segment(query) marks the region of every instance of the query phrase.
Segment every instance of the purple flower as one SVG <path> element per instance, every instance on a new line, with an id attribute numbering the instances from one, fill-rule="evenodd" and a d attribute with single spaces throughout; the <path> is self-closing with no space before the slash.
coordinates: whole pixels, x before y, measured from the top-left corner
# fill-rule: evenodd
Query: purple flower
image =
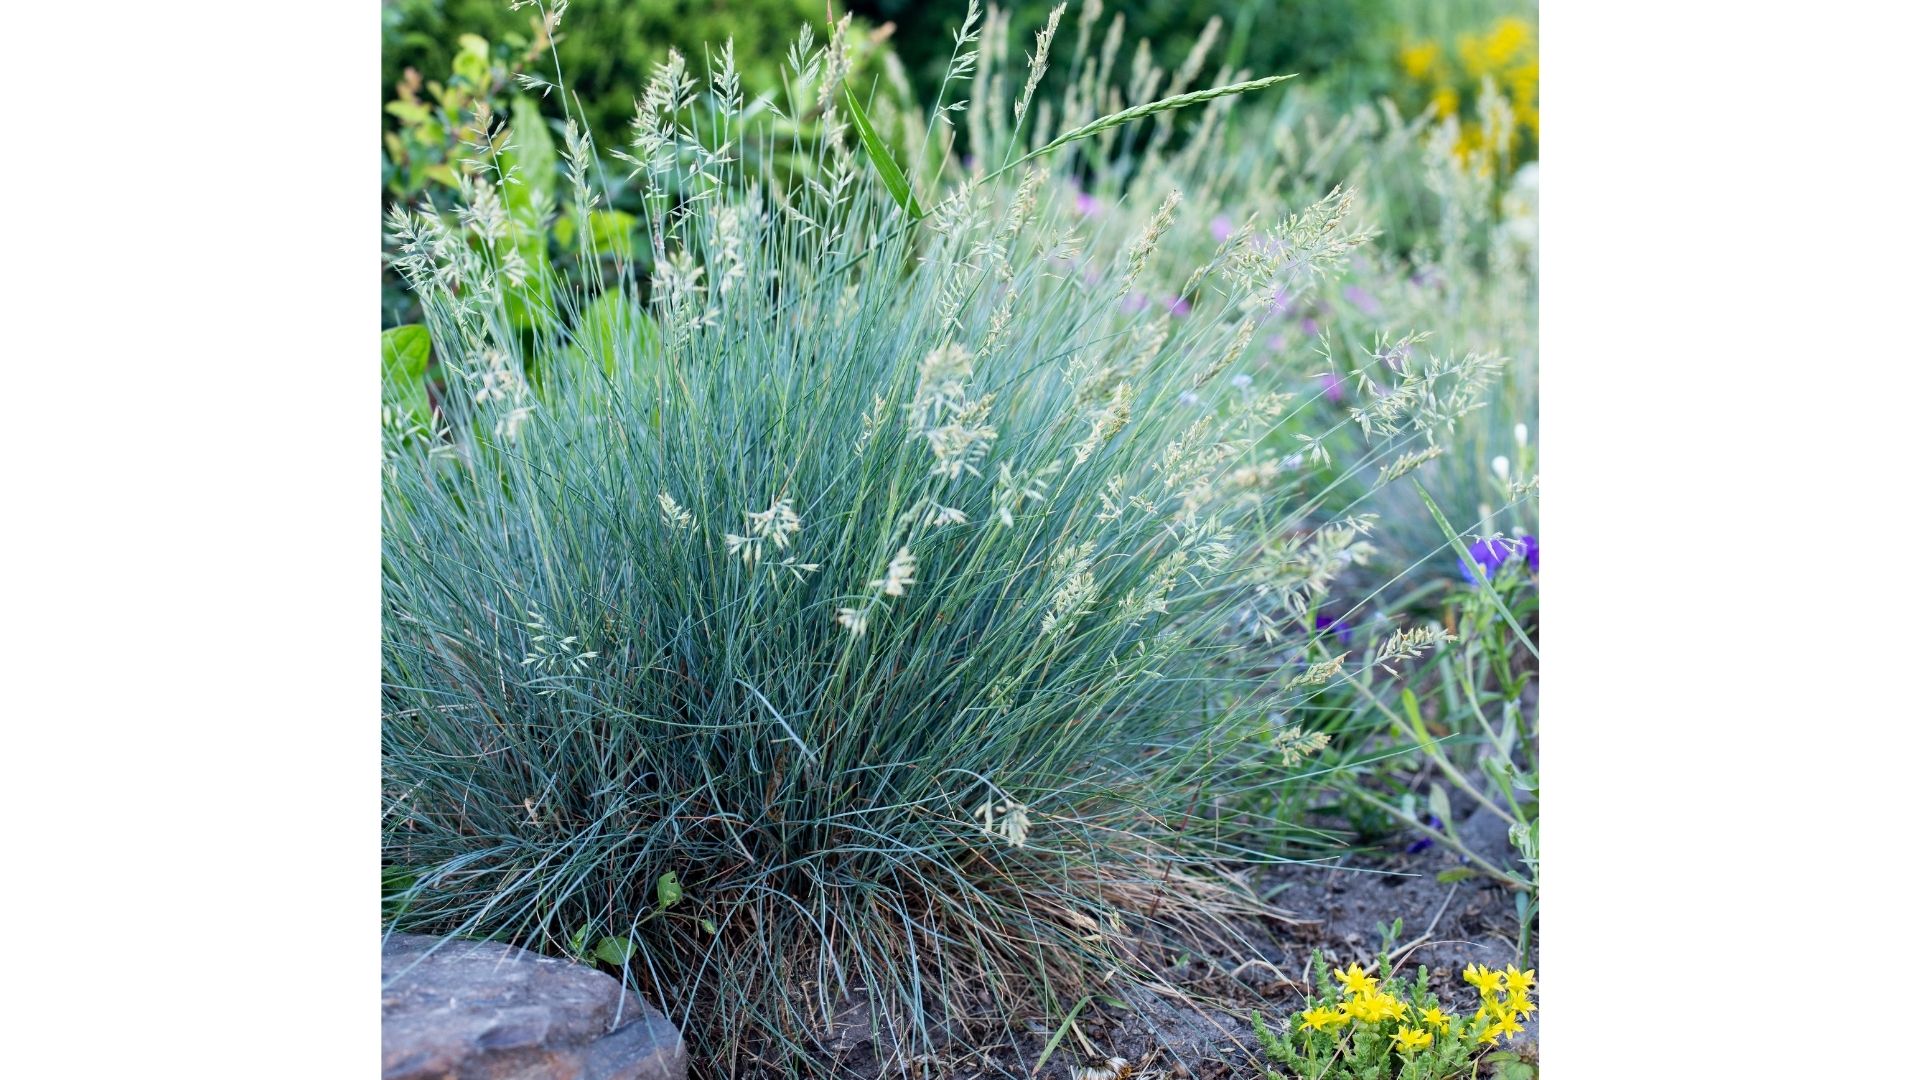
<path id="1" fill-rule="evenodd" d="M 1320 331 L 1320 325 L 1315 318 L 1309 316 L 1301 319 L 1301 328 L 1303 333 L 1309 337 L 1317 337 Z"/>
<path id="2" fill-rule="evenodd" d="M 1175 296 L 1168 303 L 1168 310 L 1174 317 L 1183 317 L 1191 312 L 1191 303 L 1183 296 Z"/>
<path id="3" fill-rule="evenodd" d="M 1278 314 L 1283 316 L 1291 313 L 1293 306 L 1293 301 L 1291 296 L 1283 286 L 1275 290 L 1269 309 Z"/>
<path id="4" fill-rule="evenodd" d="M 1224 242 L 1232 235 L 1234 228 L 1232 221 L 1226 214 L 1220 214 L 1210 220 L 1210 230 L 1216 241 Z"/>
<path id="5" fill-rule="evenodd" d="M 1343 290 L 1343 295 L 1349 302 L 1363 313 L 1369 316 L 1376 316 L 1382 312 L 1382 305 L 1368 292 L 1358 286 L 1350 285 Z"/>
<path id="6" fill-rule="evenodd" d="M 1341 644 L 1346 645 L 1351 643 L 1355 627 L 1344 617 L 1339 618 L 1320 612 L 1315 615 L 1315 629 L 1316 633 L 1330 629 Z"/>
<path id="7" fill-rule="evenodd" d="M 1405 849 L 1406 853 L 1411 854 L 1420 852 L 1431 846 L 1434 842 L 1431 836 L 1423 834 Z M 1424 815 L 1426 825 L 1437 830 L 1443 828 L 1444 824 L 1437 815 L 1430 813 Z"/>
<path id="8" fill-rule="evenodd" d="M 1477 583 L 1479 578 L 1474 571 L 1475 563 L 1486 578 L 1491 579 L 1506 562 L 1523 555 L 1529 568 L 1535 572 L 1539 570 L 1539 544 L 1536 537 L 1529 535 L 1513 540 L 1489 538 L 1477 542 L 1467 549 L 1472 561 L 1458 558 L 1457 562 L 1462 579 L 1470 583 Z"/>
<path id="9" fill-rule="evenodd" d="M 1149 302 L 1145 295 L 1137 292 L 1128 294 L 1121 302 L 1121 309 L 1123 313 L 1132 314 L 1145 310 Z"/>
<path id="10" fill-rule="evenodd" d="M 1343 400 L 1345 395 L 1339 379 L 1336 375 L 1330 373 L 1320 376 L 1319 380 L 1323 388 L 1323 395 L 1329 403 L 1338 404 Z"/>
<path id="11" fill-rule="evenodd" d="M 1098 198 L 1087 192 L 1081 191 L 1076 194 L 1075 205 L 1077 212 L 1084 216 L 1098 216 L 1101 212 L 1101 204 Z"/>

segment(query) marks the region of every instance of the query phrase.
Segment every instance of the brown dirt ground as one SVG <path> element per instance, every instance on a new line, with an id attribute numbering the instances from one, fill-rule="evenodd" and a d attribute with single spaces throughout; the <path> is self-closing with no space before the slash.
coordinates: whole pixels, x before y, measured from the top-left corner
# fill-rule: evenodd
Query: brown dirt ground
<path id="1" fill-rule="evenodd" d="M 918 1080 L 963 1080 L 1010 1077 L 1069 1080 L 1070 1070 L 1112 1056 L 1126 1059 L 1132 1080 L 1220 1080 L 1263 1077 L 1248 1017 L 1256 1010 L 1270 1021 L 1302 1008 L 1311 953 L 1318 947 L 1334 965 L 1372 964 L 1380 944 L 1377 924 L 1404 923 L 1396 948 L 1413 947 L 1397 964 L 1408 973 L 1424 963 L 1430 970 L 1433 988 L 1452 1009 L 1472 1011 L 1475 992 L 1458 978 L 1466 964 L 1498 966 L 1517 961 L 1518 921 L 1513 894 L 1482 875 L 1443 885 L 1434 876 L 1460 863 L 1458 857 L 1437 845 L 1408 854 L 1404 838 L 1379 852 L 1269 868 L 1257 874 L 1255 891 L 1292 917 L 1252 920 L 1237 927 L 1246 943 L 1236 948 L 1184 949 L 1175 942 L 1160 950 L 1162 993 L 1134 986 L 1087 1006 L 1040 1071 L 1034 1069 L 1060 1020 L 1037 1020 L 994 1045 L 951 1046 L 935 1056 L 904 1063 L 882 1061 L 871 1038 L 835 1038 L 843 1076 L 865 1080 L 906 1076 Z M 1481 853 L 1504 857 L 1504 831 L 1471 816 L 1461 825 L 1462 836 Z M 1529 1060 L 1538 1060 L 1537 1018 L 1510 1048 Z M 1530 945 L 1525 967 L 1537 967 L 1537 945 Z"/>

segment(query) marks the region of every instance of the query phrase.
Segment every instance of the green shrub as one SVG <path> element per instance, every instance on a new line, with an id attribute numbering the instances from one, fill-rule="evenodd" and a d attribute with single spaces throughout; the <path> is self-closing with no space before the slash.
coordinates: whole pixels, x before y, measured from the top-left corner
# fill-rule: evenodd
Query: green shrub
<path id="1" fill-rule="evenodd" d="M 669 47 L 677 48 L 703 73 L 707 48 L 734 41 L 739 74 L 749 96 L 779 89 L 779 63 L 789 40 L 803 22 L 825 31 L 825 5 L 804 0 L 573 0 L 567 6 L 557 48 L 561 73 L 587 112 L 589 127 L 606 137 L 623 132 L 654 64 L 664 60 Z M 385 0 L 381 90 L 389 96 L 410 67 L 431 78 L 452 68 L 461 35 L 472 34 L 518 52 L 540 40 L 541 6 L 498 0 Z"/>
<path id="2" fill-rule="evenodd" d="M 1209 21 L 1218 19 L 1210 62 L 1259 74 L 1302 74 L 1320 77 L 1349 97 L 1364 97 L 1389 85 L 1392 36 L 1388 0 L 1250 0 L 1229 4 L 1184 3 L 1173 0 L 1097 0 L 1069 6 L 1064 25 L 1075 29 L 1082 19 L 1122 16 L 1130 39 L 1145 43 L 1153 61 L 1168 69 L 1178 66 L 1208 31 Z M 889 20 L 898 26 L 893 41 L 923 97 L 929 96 L 944 72 L 951 42 L 947 30 L 961 21 L 967 8 L 966 0 L 856 0 L 849 7 L 877 24 Z M 1005 3 L 1016 47 L 1028 42 L 1045 23 L 1052 3 Z"/>
<path id="3" fill-rule="evenodd" d="M 1220 244 L 1206 258 L 1166 265 L 1183 200 L 1150 168 L 1120 197 L 1149 206 L 1124 233 L 1090 231 L 1058 153 L 996 175 L 938 173 L 940 135 L 901 147 L 904 192 L 876 182 L 887 149 L 844 88 L 847 41 L 795 51 L 788 76 L 797 93 L 824 106 L 804 170 L 719 154 L 710 135 L 750 143 L 778 118 L 750 113 L 726 64 L 705 84 L 671 62 L 641 92 L 640 124 L 628 145 L 642 258 L 600 261 L 591 216 L 600 197 L 589 136 L 564 128 L 552 201 L 504 194 L 524 131 L 478 151 L 453 210 L 393 209 L 389 259 L 420 300 L 432 356 L 422 376 L 416 331 L 390 337 L 383 477 L 383 850 L 392 926 L 503 937 L 550 952 L 597 955 L 665 1005 L 714 1075 L 820 1063 L 813 1034 L 850 1003 L 870 1008 L 885 1043 L 911 1053 L 950 1025 L 1000 1022 L 1106 974 L 1143 975 L 1133 942 L 1149 924 L 1189 925 L 1253 903 L 1216 871 L 1286 825 L 1224 815 L 1220 808 L 1273 785 L 1325 742 L 1281 711 L 1351 669 L 1314 620 L 1330 582 L 1367 556 L 1364 505 L 1325 506 L 1326 491 L 1284 479 L 1274 439 L 1321 465 L 1360 417 L 1323 417 L 1281 388 L 1308 378 L 1310 355 L 1251 374 L 1248 349 L 1269 321 L 1275 290 L 1306 296 L 1356 249 L 1351 200 L 1336 193 Z M 1443 434 L 1485 379 L 1487 361 L 1408 352 L 1390 411 L 1366 415 L 1368 455 L 1406 453 Z M 1006 86 L 966 114 L 1033 147 L 1076 118 L 1020 127 Z M 521 246 L 568 222 L 583 250 L 578 273 L 564 276 Z M 1445 639 L 1437 627 L 1407 626 L 1366 662 L 1399 664 Z M 1189 311 L 1129 301 L 1184 281 Z M 1122 131 L 1095 119 L 1089 139 Z"/>

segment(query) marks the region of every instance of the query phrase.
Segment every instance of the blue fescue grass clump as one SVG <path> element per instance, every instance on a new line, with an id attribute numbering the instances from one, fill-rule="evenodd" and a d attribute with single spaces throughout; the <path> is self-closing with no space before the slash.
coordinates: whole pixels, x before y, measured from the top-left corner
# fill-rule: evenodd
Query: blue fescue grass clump
<path id="1" fill-rule="evenodd" d="M 822 135 L 799 167 L 744 171 L 737 150 L 779 115 L 741 101 L 727 50 L 702 82 L 676 56 L 659 69 L 620 156 L 644 203 L 637 260 L 585 258 L 563 275 L 533 242 L 564 220 L 589 249 L 601 185 L 591 137 L 567 123 L 560 182 L 528 192 L 511 132 L 483 130 L 458 208 L 395 211 L 389 222 L 392 263 L 419 296 L 436 366 L 431 393 L 393 393 L 384 436 L 383 839 L 392 926 L 503 937 L 547 952 L 597 953 L 665 1006 L 715 1072 L 818 1061 L 816 1034 L 853 1002 L 903 1054 L 947 1030 L 1070 997 L 1094 975 L 1138 971 L 1132 944 L 1150 924 L 1202 925 L 1250 902 L 1216 871 L 1253 850 L 1263 824 L 1222 813 L 1295 769 L 1325 738 L 1284 720 L 1287 703 L 1365 663 L 1392 663 L 1432 646 L 1440 631 L 1413 627 L 1355 662 L 1316 611 L 1330 581 L 1368 555 L 1369 519 L 1298 481 L 1270 446 L 1326 464 L 1332 436 L 1360 425 L 1368 453 L 1342 481 L 1436 439 L 1482 378 L 1483 361 L 1410 354 L 1373 411 L 1322 427 L 1292 393 L 1216 390 L 1240 373 L 1277 290 L 1310 294 L 1322 270 L 1360 243 L 1338 194 L 1262 229 L 1241 229 L 1197 265 L 1160 266 L 1155 248 L 1179 215 L 1180 192 L 1145 188 L 1152 208 L 1110 258 L 1094 258 L 1071 191 L 1047 164 L 958 177 L 938 112 L 919 144 L 929 177 L 906 199 L 875 178 L 873 125 L 846 91 L 839 36 L 789 56 L 790 92 L 819 106 Z M 1159 279 L 1182 279 L 1194 301 L 1180 315 L 1123 302 Z M 1066 118 L 1054 130 L 1102 131 L 1098 118 Z M 1019 132 L 1005 101 L 974 104 Z"/>

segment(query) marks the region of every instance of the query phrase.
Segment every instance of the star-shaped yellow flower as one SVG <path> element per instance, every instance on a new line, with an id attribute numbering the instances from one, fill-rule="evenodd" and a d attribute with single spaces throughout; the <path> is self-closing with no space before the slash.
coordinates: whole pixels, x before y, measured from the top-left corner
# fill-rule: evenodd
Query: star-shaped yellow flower
<path id="1" fill-rule="evenodd" d="M 1504 971 L 1505 987 L 1512 992 L 1524 995 L 1535 984 L 1535 973 L 1532 969 L 1522 972 L 1516 969 L 1513 965 L 1509 964 Z"/>
<path id="2" fill-rule="evenodd" d="M 1536 1005 L 1525 996 L 1524 992 L 1517 991 L 1509 994 L 1506 1004 L 1506 1008 L 1509 1013 L 1518 1015 L 1522 1017 L 1530 1017 L 1537 1009 Z"/>
<path id="3" fill-rule="evenodd" d="M 1317 1007 L 1304 1011 L 1301 1015 L 1301 1020 L 1314 1030 L 1336 1029 L 1347 1023 L 1347 1017 L 1341 1010 Z"/>
<path id="4" fill-rule="evenodd" d="M 1488 1028 L 1488 1034 L 1496 1035 L 1505 1034 L 1510 1041 L 1522 1031 L 1513 1012 L 1506 1012 L 1499 1016 L 1498 1021 Z"/>
<path id="5" fill-rule="evenodd" d="M 1439 1028 L 1444 1034 L 1450 1029 L 1451 1017 L 1436 1006 L 1431 1006 L 1422 1011 L 1421 1018 L 1428 1025 Z"/>
<path id="6" fill-rule="evenodd" d="M 1407 1053 L 1430 1046 L 1433 1041 L 1432 1033 L 1403 1025 L 1400 1025 L 1394 1040 L 1395 1048 Z"/>
<path id="7" fill-rule="evenodd" d="M 1463 971 L 1463 979 L 1480 990 L 1483 997 L 1489 997 L 1501 990 L 1504 977 L 1503 973 L 1491 970 L 1482 965 L 1470 965 Z"/>
<path id="8" fill-rule="evenodd" d="M 1347 1003 L 1347 1012 L 1356 1020 L 1369 1023 L 1378 1021 L 1390 1014 L 1390 1009 L 1382 996 L 1371 990 L 1367 990 L 1358 994 Z"/>
<path id="9" fill-rule="evenodd" d="M 1335 971 L 1334 977 L 1344 985 L 1347 992 L 1357 994 L 1374 990 L 1377 984 L 1374 978 L 1367 975 L 1357 963 L 1352 963 L 1346 971 Z"/>

